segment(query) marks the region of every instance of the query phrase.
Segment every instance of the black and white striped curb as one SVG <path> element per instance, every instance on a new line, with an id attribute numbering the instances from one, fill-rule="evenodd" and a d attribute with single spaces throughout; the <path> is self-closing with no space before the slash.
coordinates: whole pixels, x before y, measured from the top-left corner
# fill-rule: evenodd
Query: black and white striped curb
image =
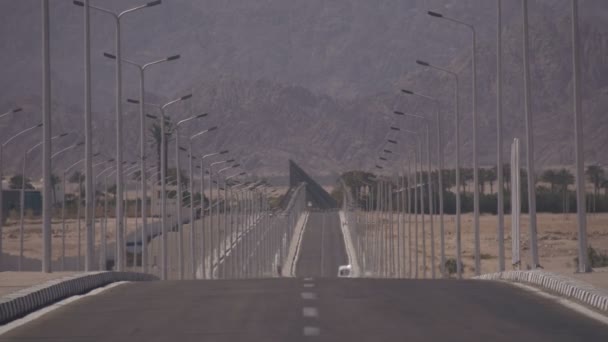
<path id="1" fill-rule="evenodd" d="M 474 279 L 489 280 L 501 280 L 514 282 L 528 284 L 556 293 L 564 297 L 574 299 L 580 302 L 604 313 L 608 315 L 608 291 L 599 289 L 593 286 L 583 282 L 575 280 L 566 276 L 555 274 L 540 270 L 534 270 L 530 271 L 508 271 L 496 273 L 486 274 L 476 277 Z"/>
<path id="2" fill-rule="evenodd" d="M 114 282 L 123 281 L 145 281 L 158 280 L 158 278 L 152 275 L 142 273 L 128 272 L 91 272 L 87 273 L 82 273 L 48 281 L 44 283 L 20 290 L 0 298 L 0 325 L 14 320 L 34 311 L 71 296 L 83 294 L 88 292 L 96 288 L 104 286 Z"/>

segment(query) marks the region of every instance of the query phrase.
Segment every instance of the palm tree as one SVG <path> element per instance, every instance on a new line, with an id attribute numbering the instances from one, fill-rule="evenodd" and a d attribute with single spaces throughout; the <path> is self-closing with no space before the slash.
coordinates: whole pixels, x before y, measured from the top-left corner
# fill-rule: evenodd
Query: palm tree
<path id="1" fill-rule="evenodd" d="M 73 184 L 79 184 L 83 182 L 84 180 L 84 173 L 83 175 L 80 171 L 76 171 L 68 178 L 68 182 L 72 183 Z"/>
<path id="2" fill-rule="evenodd" d="M 574 184 L 574 177 L 571 172 L 566 169 L 562 169 L 556 172 L 555 183 L 560 186 L 562 194 L 562 205 L 563 213 L 566 213 L 567 208 L 568 204 L 568 189 L 569 185 Z"/>
<path id="3" fill-rule="evenodd" d="M 15 175 L 9 179 L 9 188 L 12 189 L 20 189 L 22 188 L 23 176 L 22 174 L 17 174 Z M 29 178 L 25 178 L 25 189 L 34 189 Z"/>
<path id="4" fill-rule="evenodd" d="M 57 201 L 56 191 L 57 185 L 59 185 L 61 181 L 61 180 L 59 176 L 55 174 L 51 174 L 51 183 L 53 199 L 53 204 L 54 206 Z"/>
<path id="5" fill-rule="evenodd" d="M 161 131 L 160 123 L 154 122 L 149 130 L 150 134 L 148 135 L 149 139 L 149 143 L 154 149 L 156 153 L 156 157 L 157 171 L 161 169 Z M 169 139 L 172 134 L 172 126 L 171 122 L 169 118 L 165 118 L 165 134 L 166 136 L 164 150 L 164 156 L 166 161 L 168 154 L 168 147 Z M 161 178 L 160 172 L 157 177 L 159 183 Z M 165 174 L 167 174 L 167 170 L 165 168 Z"/>
<path id="6" fill-rule="evenodd" d="M 485 184 L 487 180 L 488 176 L 487 175 L 487 169 L 481 168 L 480 167 L 478 171 L 479 185 L 479 191 L 481 194 L 485 194 Z"/>
<path id="7" fill-rule="evenodd" d="M 594 213 L 596 210 L 596 200 L 600 189 L 605 179 L 605 173 L 603 168 L 599 165 L 589 165 L 586 170 L 586 174 L 588 178 L 589 182 L 593 184 L 594 188 L 593 199 L 592 204 Z"/>
<path id="8" fill-rule="evenodd" d="M 503 166 L 503 171 L 504 183 L 503 185 L 506 189 L 506 191 L 510 191 L 511 185 L 511 167 L 510 163 L 504 163 Z"/>
<path id="9" fill-rule="evenodd" d="M 555 192 L 555 187 L 558 180 L 557 177 L 557 173 L 555 170 L 549 169 L 550 170 L 545 170 L 541 176 L 541 180 L 545 182 L 550 184 L 551 192 Z"/>
<path id="10" fill-rule="evenodd" d="M 493 194 L 494 192 L 493 187 L 494 183 L 497 179 L 497 168 L 495 165 L 495 167 L 488 169 L 486 169 L 486 181 L 489 182 L 490 186 L 490 194 Z"/>
<path id="11" fill-rule="evenodd" d="M 455 169 L 444 169 L 443 171 L 442 169 L 443 181 L 443 185 L 446 190 L 451 188 L 456 185 L 455 184 Z"/>
<path id="12" fill-rule="evenodd" d="M 462 190 L 462 193 L 466 193 L 466 188 L 468 184 L 472 179 L 473 181 L 473 169 L 471 168 L 462 168 L 460 174 Z"/>

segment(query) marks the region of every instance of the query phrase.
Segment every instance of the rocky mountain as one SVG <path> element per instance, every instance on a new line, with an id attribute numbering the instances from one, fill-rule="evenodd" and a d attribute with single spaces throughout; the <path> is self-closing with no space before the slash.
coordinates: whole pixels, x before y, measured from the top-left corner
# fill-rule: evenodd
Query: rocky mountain
<path id="1" fill-rule="evenodd" d="M 487 166 L 495 162 L 495 67 L 495 1 L 482 0 L 453 1 L 433 0 L 321 0 L 265 1 L 164 0 L 162 5 L 123 17 L 123 56 L 142 63 L 179 52 L 182 59 L 152 68 L 146 76 L 147 100 L 160 103 L 192 91 L 193 99 L 170 109 L 172 121 L 205 111 L 211 115 L 202 122 L 191 124 L 183 130 L 184 136 L 211 125 L 220 125 L 220 130 L 195 142 L 199 153 L 227 147 L 246 167 L 260 175 L 278 175 L 287 173 L 287 158 L 293 159 L 313 175 L 326 176 L 354 168 L 372 169 L 390 124 L 397 118 L 390 113 L 396 109 L 433 116 L 429 103 L 400 94 L 399 89 L 409 88 L 441 99 L 448 165 L 453 159 L 453 120 L 451 79 L 413 63 L 418 58 L 459 71 L 464 163 L 471 163 L 472 147 L 470 37 L 466 29 L 426 16 L 426 9 L 434 9 L 474 24 L 478 32 L 478 104 L 481 162 Z M 530 40 L 532 64 L 532 97 L 537 167 L 573 164 L 571 43 L 569 1 L 530 0 Z M 26 109 L 19 116 L 0 122 L 0 134 L 5 137 L 40 120 L 40 26 L 39 1 L 3 1 L 0 5 L 0 41 L 5 48 L 0 56 L 0 106 L 5 109 L 18 104 Z M 83 41 L 81 9 L 66 1 L 52 1 L 53 130 L 75 132 L 61 144 L 77 142 L 82 128 Z M 608 118 L 605 114 L 608 104 L 608 4 L 601 0 L 580 1 L 581 29 L 583 41 L 583 88 L 587 161 L 605 163 L 608 159 L 602 148 L 608 143 Z M 114 64 L 102 56 L 103 51 L 113 52 L 114 30 L 109 16 L 94 12 L 92 16 L 95 141 L 108 157 L 114 154 Z M 504 1 L 504 115 L 506 148 L 513 137 L 524 138 L 521 18 L 519 1 Z M 139 139 L 137 107 L 124 103 L 126 158 L 135 159 Z M 5 151 L 8 168 L 16 171 L 23 146 L 33 145 L 38 137 L 31 135 Z M 136 72 L 124 65 L 124 98 L 137 96 Z M 133 0 L 91 0 L 96 4 L 117 11 L 141 3 Z M 58 160 L 58 169 L 80 158 L 79 151 Z M 419 128 L 415 120 L 399 119 L 398 126 Z"/>

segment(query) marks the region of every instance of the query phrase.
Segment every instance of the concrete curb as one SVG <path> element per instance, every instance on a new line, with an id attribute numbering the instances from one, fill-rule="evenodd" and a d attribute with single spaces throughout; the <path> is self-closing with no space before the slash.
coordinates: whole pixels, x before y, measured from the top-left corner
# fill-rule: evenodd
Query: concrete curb
<path id="1" fill-rule="evenodd" d="M 283 266 L 283 277 L 295 277 L 296 265 L 299 254 L 301 242 L 304 232 L 310 213 L 311 212 L 306 211 L 301 214 L 293 234 L 292 239 L 290 243 L 288 253 Z"/>
<path id="2" fill-rule="evenodd" d="M 534 270 L 532 271 L 509 271 L 487 274 L 476 277 L 473 279 L 486 280 L 500 280 L 528 284 L 532 285 L 547 291 L 556 293 L 564 297 L 573 299 L 608 315 L 608 292 L 594 287 L 586 283 L 564 276 L 540 270 Z"/>
<path id="3" fill-rule="evenodd" d="M 340 210 L 339 213 L 341 230 L 342 230 L 344 240 L 347 254 L 348 261 L 351 266 L 351 277 L 360 277 L 360 272 L 358 262 L 349 227 L 349 218 L 344 211 Z"/>
<path id="4" fill-rule="evenodd" d="M 159 280 L 155 276 L 147 274 L 130 272 L 90 272 L 88 273 L 82 273 L 48 281 L 44 283 L 20 290 L 0 298 L 0 325 L 5 324 L 9 322 L 41 308 L 65 298 L 86 293 L 96 288 L 101 287 L 114 282 L 123 281 L 142 281 Z"/>

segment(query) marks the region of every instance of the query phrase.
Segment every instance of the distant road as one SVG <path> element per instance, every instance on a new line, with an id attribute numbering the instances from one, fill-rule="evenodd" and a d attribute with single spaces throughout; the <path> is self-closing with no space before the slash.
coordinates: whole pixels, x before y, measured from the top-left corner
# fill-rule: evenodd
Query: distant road
<path id="1" fill-rule="evenodd" d="M 304 232 L 296 265 L 296 275 L 300 277 L 306 277 L 310 276 L 319 277 L 336 277 L 338 272 L 338 266 L 348 264 L 343 236 L 341 229 L 339 216 L 337 212 L 311 212 L 308 219 Z"/>

